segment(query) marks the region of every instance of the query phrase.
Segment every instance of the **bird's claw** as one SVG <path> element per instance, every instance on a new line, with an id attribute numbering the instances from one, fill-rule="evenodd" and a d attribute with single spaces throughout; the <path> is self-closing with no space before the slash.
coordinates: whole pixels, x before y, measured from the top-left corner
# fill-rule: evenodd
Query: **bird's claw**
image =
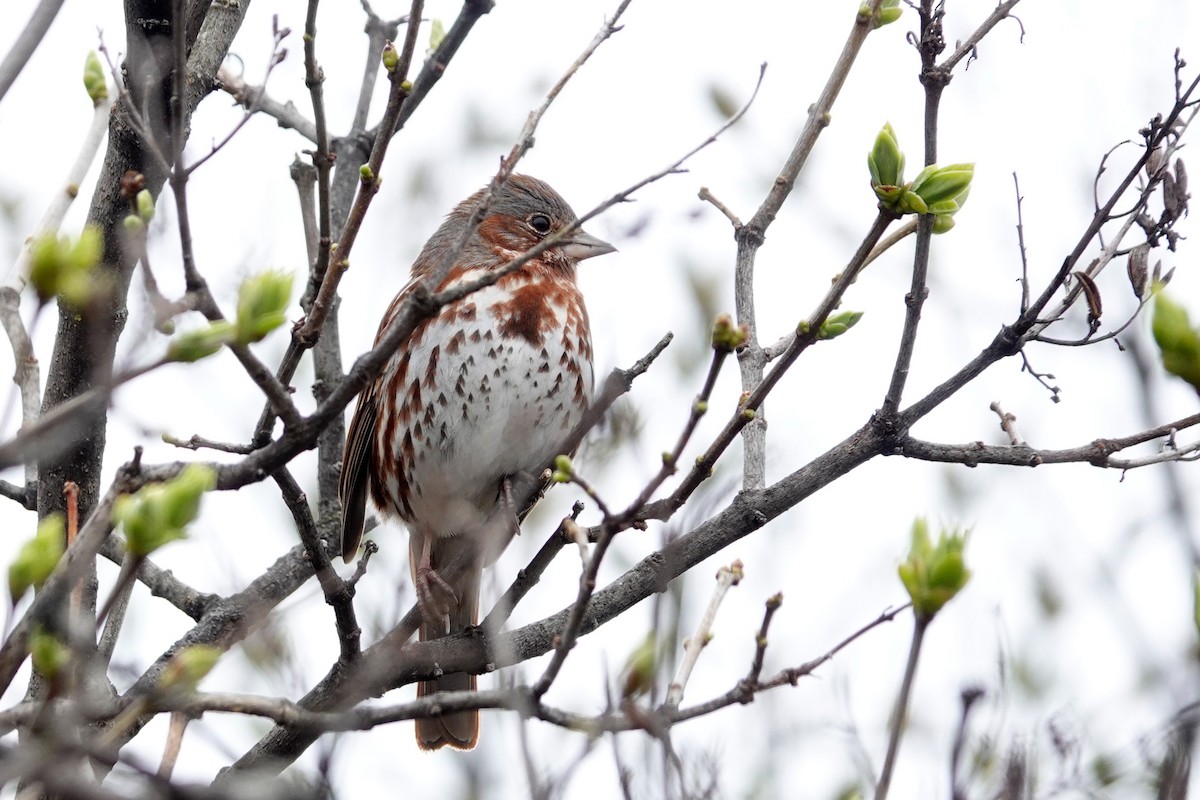
<path id="1" fill-rule="evenodd" d="M 417 600 L 425 623 L 431 625 L 440 621 L 444 634 L 449 632 L 447 617 L 452 607 L 458 604 L 458 598 L 452 587 L 431 567 L 419 567 L 416 571 L 415 579 Z"/>

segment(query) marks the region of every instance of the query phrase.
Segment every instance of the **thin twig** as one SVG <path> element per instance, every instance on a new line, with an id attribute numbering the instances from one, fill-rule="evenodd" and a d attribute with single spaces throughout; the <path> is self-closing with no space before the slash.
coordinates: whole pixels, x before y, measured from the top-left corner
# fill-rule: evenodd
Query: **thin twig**
<path id="1" fill-rule="evenodd" d="M 1017 220 L 1016 227 L 1021 265 L 1021 294 L 1020 310 L 1023 314 L 1029 306 L 1030 298 L 1030 287 L 1028 273 L 1028 256 L 1024 236 L 1023 211 L 1023 197 L 1020 191 L 1017 173 L 1013 172 L 1014 189 L 1016 197 L 1016 206 Z"/>
<path id="2" fill-rule="evenodd" d="M 185 714 L 175 712 L 170 714 L 168 733 L 164 747 L 164 751 L 158 771 L 159 778 L 170 779 L 177 761 L 186 729 L 190 721 L 190 717 Z"/>
<path id="3" fill-rule="evenodd" d="M 680 663 L 675 676 L 668 689 L 664 706 L 677 708 L 682 701 L 690 675 L 698 660 L 700 655 L 712 637 L 711 629 L 720 606 L 729 588 L 738 585 L 743 576 L 743 566 L 741 560 L 736 560 L 730 565 L 721 567 L 718 571 L 716 577 L 717 584 L 710 602 L 693 635 L 683 643 L 684 657 Z"/>
<path id="4" fill-rule="evenodd" d="M 1002 429 L 1008 436 L 1011 445 L 1016 446 L 1024 445 L 1024 441 L 1017 431 L 1016 426 L 1016 416 L 1010 413 L 1004 412 L 997 400 L 988 405 L 990 409 L 1000 418 L 1000 425 Z"/>
<path id="5" fill-rule="evenodd" d="M 316 273 L 325 275 L 325 281 L 329 280 L 329 270 L 332 241 L 332 227 L 330 189 L 330 178 L 333 165 L 323 94 L 324 73 L 316 59 L 316 46 L 317 34 L 316 23 L 319 0 L 308 0 L 305 24 L 304 45 L 305 82 L 310 94 L 313 110 L 316 138 L 316 150 L 312 154 L 312 162 L 317 172 L 317 217 L 319 228 L 318 251 L 316 264 L 313 268 Z M 311 342 L 294 334 L 293 338 L 311 345 L 324 322 L 324 313 L 315 326 L 311 325 L 313 316 L 310 312 L 306 326 Z M 319 300 L 314 311 L 321 306 Z"/>
<path id="6" fill-rule="evenodd" d="M 256 86 L 248 84 L 223 65 L 217 76 L 219 88 L 225 91 L 241 106 L 249 111 L 264 113 L 276 120 L 281 128 L 294 130 L 305 139 L 315 144 L 317 140 L 316 128 L 312 121 L 306 118 L 291 101 L 283 103 L 272 98 L 266 92 L 265 86 Z"/>
<path id="7" fill-rule="evenodd" d="M 62 7 L 64 0 L 40 0 L 22 31 L 0 64 L 0 100 L 4 97 L 39 45 Z"/>
<path id="8" fill-rule="evenodd" d="M 97 625 L 103 623 L 103 631 L 97 645 L 98 655 L 104 665 L 109 665 L 122 627 L 135 580 L 139 571 L 136 558 L 127 553 L 119 574 L 117 583 L 101 611 L 97 616 Z"/>
<path id="9" fill-rule="evenodd" d="M 659 471 L 644 487 L 622 516 L 631 518 L 641 511 L 668 477 L 676 473 L 679 460 L 703 416 L 707 413 L 711 396 L 721 369 L 731 351 L 728 347 L 714 340 L 709 369 L 701 390 L 690 406 L 688 418 L 674 447 L 662 454 L 662 464 Z M 724 316 L 725 322 L 732 326 L 728 316 Z"/>
<path id="10" fill-rule="evenodd" d="M 734 227 L 735 231 L 741 227 L 743 223 L 732 210 L 712 194 L 708 187 L 701 187 L 698 192 L 698 196 L 700 200 L 710 203 L 724 215 L 731 223 Z"/>
<path id="11" fill-rule="evenodd" d="M 1021 0 L 1006 0 L 998 5 L 984 22 L 979 25 L 965 41 L 959 43 L 954 53 L 943 61 L 940 67 L 945 70 L 952 70 L 965 57 L 974 57 L 975 49 L 979 43 L 1000 21 L 1010 16 L 1010 12 Z M 1024 35 L 1023 25 L 1021 30 L 1022 40 Z"/>
<path id="12" fill-rule="evenodd" d="M 161 438 L 164 443 L 181 448 L 196 451 L 202 449 L 209 449 L 228 453 L 245 455 L 253 451 L 254 447 L 235 443 L 215 441 L 194 434 L 185 441 L 169 434 L 163 434 Z"/>
<path id="13" fill-rule="evenodd" d="M 200 157 L 194 162 L 188 165 L 187 170 L 190 173 L 198 169 L 219 152 L 232 140 L 251 119 L 258 109 L 255 104 L 255 99 L 265 98 L 265 88 L 273 71 L 284 59 L 287 51 L 281 46 L 291 31 L 287 29 L 279 29 L 277 17 L 274 22 L 273 37 L 273 50 L 267 61 L 261 85 L 249 103 L 243 103 L 245 112 L 235 125 L 219 140 L 210 147 L 209 152 Z M 222 80 L 223 68 L 218 73 L 218 81 Z"/>
<path id="14" fill-rule="evenodd" d="M 901 738 L 907 727 L 909 704 L 922 644 L 930 619 L 919 614 L 914 614 L 914 629 L 904 675 L 891 720 L 891 727 L 887 750 L 874 796 L 876 800 L 886 800 L 889 789 Z"/>
<path id="15" fill-rule="evenodd" d="M 358 624 L 353 604 L 354 591 L 351 585 L 341 579 L 334 570 L 330 560 L 328 542 L 320 538 L 305 495 L 287 468 L 279 468 L 271 474 L 279 487 L 285 503 L 290 511 L 305 549 L 305 553 L 321 586 L 326 602 L 334 611 L 340 651 L 339 663 L 348 664 L 357 660 L 361 651 L 361 629 Z"/>

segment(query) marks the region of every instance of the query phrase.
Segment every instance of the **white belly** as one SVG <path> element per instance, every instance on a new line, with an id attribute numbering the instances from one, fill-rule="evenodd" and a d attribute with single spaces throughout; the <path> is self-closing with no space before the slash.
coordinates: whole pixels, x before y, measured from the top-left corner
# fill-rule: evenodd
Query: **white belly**
<path id="1" fill-rule="evenodd" d="M 586 316 L 580 299 L 577 308 L 540 315 L 537 335 L 506 312 L 511 304 L 511 284 L 504 291 L 491 286 L 470 296 L 474 311 L 444 309 L 413 344 L 403 382 L 409 388 L 401 397 L 409 412 L 408 426 L 396 426 L 389 450 L 399 455 L 407 477 L 410 514 L 402 514 L 413 527 L 435 537 L 468 534 L 482 527 L 495 506 L 499 485 L 506 476 L 535 473 L 564 448 L 564 443 L 590 403 L 593 380 Z M 388 435 L 386 427 L 378 432 L 382 439 Z"/>

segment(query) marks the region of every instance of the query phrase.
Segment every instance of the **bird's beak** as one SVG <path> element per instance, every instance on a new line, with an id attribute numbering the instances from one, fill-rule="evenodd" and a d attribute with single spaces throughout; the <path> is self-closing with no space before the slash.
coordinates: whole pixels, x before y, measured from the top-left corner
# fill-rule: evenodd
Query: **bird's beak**
<path id="1" fill-rule="evenodd" d="M 577 261 L 614 252 L 616 252 L 616 248 L 607 242 L 582 230 L 578 230 L 564 240 L 560 246 L 561 250 L 570 258 Z"/>

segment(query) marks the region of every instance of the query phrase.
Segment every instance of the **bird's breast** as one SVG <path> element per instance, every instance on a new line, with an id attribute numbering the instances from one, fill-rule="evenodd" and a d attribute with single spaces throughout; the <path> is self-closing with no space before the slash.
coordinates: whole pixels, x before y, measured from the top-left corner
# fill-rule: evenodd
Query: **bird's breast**
<path id="1" fill-rule="evenodd" d="M 385 509 L 440 536 L 467 533 L 482 525 L 494 507 L 500 479 L 518 473 L 534 473 L 558 453 L 590 404 L 593 381 L 591 344 L 586 309 L 574 281 L 531 277 L 519 271 L 448 306 L 411 337 L 405 348 L 390 361 L 382 377 L 385 396 L 396 398 L 395 412 L 377 431 L 376 458 L 400 464 L 400 480 L 377 488 L 376 499 Z M 376 470 L 375 474 L 397 474 L 394 470 Z"/>

